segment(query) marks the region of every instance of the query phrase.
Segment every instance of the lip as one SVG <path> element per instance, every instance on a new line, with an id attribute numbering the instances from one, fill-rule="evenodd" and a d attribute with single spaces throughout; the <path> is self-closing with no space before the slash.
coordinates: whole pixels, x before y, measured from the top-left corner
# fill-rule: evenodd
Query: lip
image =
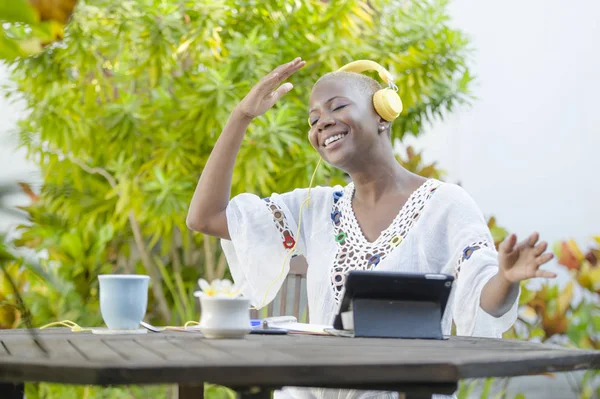
<path id="1" fill-rule="evenodd" d="M 321 139 L 321 147 L 325 148 L 326 149 L 335 148 L 338 143 L 342 141 L 346 138 L 350 132 L 348 131 L 341 131 L 329 134 Z M 327 146 L 324 145 L 325 141 L 329 138 L 337 135 L 339 134 L 344 134 L 344 138 L 343 138 L 332 143 Z"/>

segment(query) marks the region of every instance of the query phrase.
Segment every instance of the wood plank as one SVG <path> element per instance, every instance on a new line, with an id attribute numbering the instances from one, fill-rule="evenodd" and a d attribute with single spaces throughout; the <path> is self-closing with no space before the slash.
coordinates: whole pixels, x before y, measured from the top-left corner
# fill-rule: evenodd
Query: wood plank
<path id="1" fill-rule="evenodd" d="M 154 338 L 150 339 L 143 339 L 137 338 L 135 341 L 140 345 L 146 348 L 146 349 L 155 353 L 163 359 L 169 361 L 186 361 L 195 362 L 199 358 L 188 350 L 185 350 L 173 344 L 170 340 Z"/>
<path id="2" fill-rule="evenodd" d="M 46 355 L 28 335 L 14 337 L 17 339 L 10 339 L 10 336 L 5 337 L 2 341 L 4 345 L 6 351 L 14 357 L 31 358 L 45 357 Z"/>
<path id="3" fill-rule="evenodd" d="M 105 336 L 102 340 L 103 343 L 121 356 L 125 360 L 136 363 L 153 362 L 159 362 L 165 359 L 155 352 L 150 350 L 136 341 L 135 338 L 125 339 L 114 341 Z"/>
<path id="4" fill-rule="evenodd" d="M 268 363 L 287 364 L 294 363 L 297 359 L 297 355 L 288 353 L 264 346 L 261 342 L 252 342 L 250 343 L 244 340 L 205 340 L 203 344 L 220 351 L 228 353 L 231 357 L 235 357 L 241 360 L 251 361 L 260 364 Z"/>
<path id="5" fill-rule="evenodd" d="M 170 343 L 179 348 L 188 351 L 198 358 L 197 359 L 205 361 L 213 359 L 220 359 L 224 361 L 232 356 L 228 352 L 205 345 L 199 340 L 175 336 L 170 336 L 168 339 Z"/>
<path id="6" fill-rule="evenodd" d="M 275 300 L 268 304 L 267 307 L 267 316 L 265 317 L 273 317 L 274 315 L 274 301 L 277 300 L 279 298 L 277 297 L 276 296 Z"/>
<path id="7" fill-rule="evenodd" d="M 69 340 L 70 344 L 80 352 L 85 354 L 86 358 L 91 362 L 96 363 L 108 363 L 117 364 L 125 362 L 125 360 L 119 353 L 114 351 L 111 347 L 107 345 L 95 335 L 96 339 L 86 339 L 83 337 L 76 336 Z"/>
<path id="8" fill-rule="evenodd" d="M 299 321 L 301 317 L 300 309 L 300 305 L 302 298 L 302 277 L 298 276 L 296 276 L 294 280 L 294 289 L 293 310 L 293 314 Z"/>
<path id="9" fill-rule="evenodd" d="M 286 306 L 288 303 L 288 286 L 290 282 L 290 276 L 288 276 L 284 281 L 280 292 L 278 296 L 279 296 L 280 300 L 279 309 L 279 315 L 282 316 L 286 315 Z"/>
<path id="10" fill-rule="evenodd" d="M 8 349 L 6 345 L 3 341 L 0 341 L 0 357 L 6 356 L 10 356 L 11 354 Z"/>

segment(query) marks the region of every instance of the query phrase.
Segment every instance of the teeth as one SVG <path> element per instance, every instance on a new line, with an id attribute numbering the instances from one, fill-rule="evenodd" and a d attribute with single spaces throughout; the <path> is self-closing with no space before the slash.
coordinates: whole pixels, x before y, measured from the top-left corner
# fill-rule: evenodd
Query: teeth
<path id="1" fill-rule="evenodd" d="M 325 146 L 329 145 L 329 144 L 338 140 L 344 137 L 346 135 L 342 134 L 337 134 L 339 135 L 332 136 L 325 140 L 324 145 Z"/>

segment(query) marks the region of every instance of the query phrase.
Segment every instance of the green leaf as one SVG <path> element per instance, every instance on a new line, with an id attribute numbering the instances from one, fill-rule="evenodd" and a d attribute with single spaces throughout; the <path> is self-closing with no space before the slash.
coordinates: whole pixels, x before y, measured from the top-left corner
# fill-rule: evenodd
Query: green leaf
<path id="1" fill-rule="evenodd" d="M 29 24 L 33 24 L 39 21 L 39 14 L 36 9 L 29 4 L 27 0 L 0 0 L 0 21 L 11 22 L 20 22 Z"/>
<path id="2" fill-rule="evenodd" d="M 8 60 L 12 60 L 24 54 L 23 52 L 17 40 L 15 40 L 8 37 L 2 32 L 0 30 L 0 59 Z"/>

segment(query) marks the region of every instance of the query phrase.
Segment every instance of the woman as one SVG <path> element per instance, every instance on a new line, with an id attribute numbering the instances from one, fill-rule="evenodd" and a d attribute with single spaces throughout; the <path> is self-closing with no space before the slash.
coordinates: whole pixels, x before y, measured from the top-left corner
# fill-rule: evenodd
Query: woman
<path id="1" fill-rule="evenodd" d="M 274 298 L 289 268 L 290 249 L 305 256 L 309 265 L 307 275 L 308 303 L 311 323 L 331 325 L 340 299 L 346 273 L 353 269 L 455 274 L 456 280 L 442 323 L 443 334 L 450 334 L 453 320 L 458 334 L 498 337 L 515 322 L 520 281 L 535 277 L 556 277 L 553 273 L 538 269 L 552 258 L 545 242 L 538 243 L 537 232 L 519 244 L 514 233 L 508 237 L 497 252 L 483 215 L 468 194 L 458 186 L 419 176 L 404 169 L 395 159 L 390 134 L 390 123 L 380 116 L 373 107 L 373 94 L 382 87 L 374 80 L 364 75 L 348 72 L 336 72 L 325 75 L 313 87 L 309 103 L 310 142 L 325 161 L 349 174 L 352 182 L 345 187 L 316 187 L 310 191 L 310 205 L 302 212 L 302 224 L 298 227 L 301 206 L 309 193 L 302 189 L 261 199 L 251 194 L 242 194 L 230 200 L 230 188 L 235 159 L 248 126 L 255 117 L 263 114 L 294 86 L 290 83 L 279 85 L 306 64 L 298 58 L 275 69 L 255 86 L 233 111 L 211 154 L 199 181 L 190 206 L 187 223 L 191 229 L 222 238 L 222 244 L 235 281 L 256 307 L 265 306 Z"/>

